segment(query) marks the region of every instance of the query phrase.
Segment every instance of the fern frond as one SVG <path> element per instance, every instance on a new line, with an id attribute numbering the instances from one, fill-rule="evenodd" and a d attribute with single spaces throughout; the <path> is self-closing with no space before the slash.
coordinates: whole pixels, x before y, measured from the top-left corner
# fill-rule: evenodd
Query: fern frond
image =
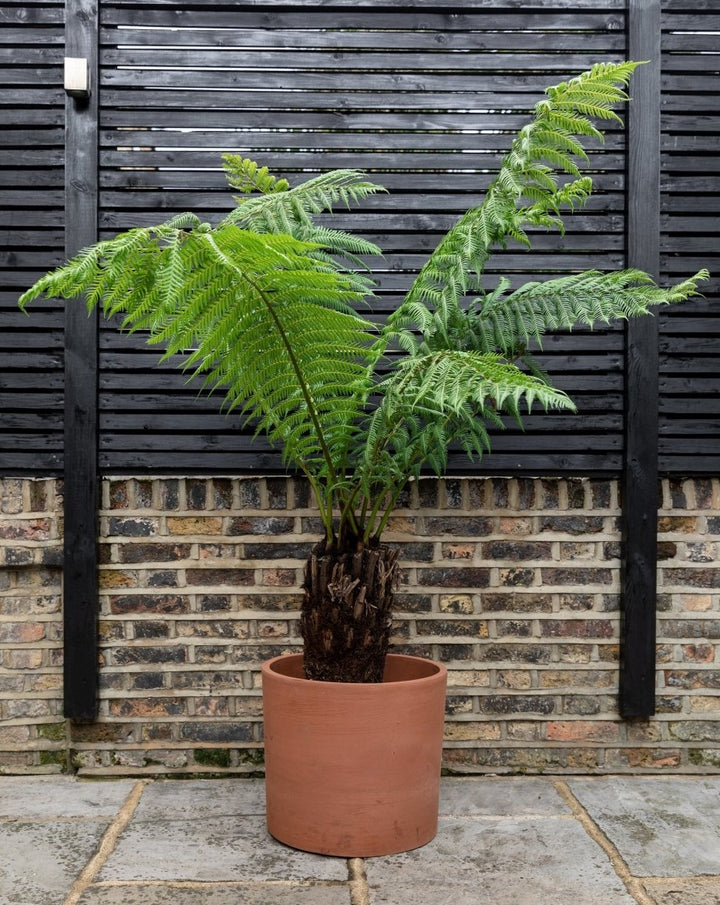
<path id="1" fill-rule="evenodd" d="M 472 347 L 484 351 L 498 351 L 512 358 L 532 340 L 541 346 L 544 334 L 551 330 L 570 329 L 581 324 L 592 327 L 596 323 L 651 314 L 652 307 L 683 301 L 699 294 L 698 283 L 708 278 L 708 271 L 703 271 L 669 289 L 659 288 L 646 273 L 631 269 L 612 273 L 591 271 L 549 280 L 541 283 L 531 282 L 507 296 L 488 297 L 479 308 L 475 305 L 468 319 L 468 333 L 473 335 Z"/>
<path id="2" fill-rule="evenodd" d="M 494 245 L 502 248 L 509 237 L 528 245 L 523 225 L 559 226 L 562 222 L 555 216 L 563 207 L 581 205 L 590 193 L 593 184 L 588 177 L 576 179 L 571 188 L 558 183 L 559 172 L 578 176 L 579 166 L 587 157 L 581 139 L 588 137 L 597 138 L 602 135 L 588 117 L 620 119 L 612 107 L 628 99 L 624 87 L 638 64 L 626 62 L 615 64 L 599 64 L 575 78 L 545 90 L 547 97 L 535 105 L 533 120 L 520 130 L 480 206 L 467 212 L 441 241 L 420 272 L 403 303 L 389 319 L 386 335 L 388 341 L 419 326 L 411 316 L 426 295 L 426 286 L 447 287 L 449 291 L 442 295 L 443 307 L 435 309 L 431 318 L 432 328 L 441 330 L 458 317 L 462 300 L 463 274 L 480 275 Z M 454 268 L 445 267 L 450 251 L 455 254 Z"/>
<path id="3" fill-rule="evenodd" d="M 228 215 L 225 222 L 261 233 L 283 233 L 297 236 L 298 230 L 314 227 L 312 216 L 331 211 L 338 206 L 349 207 L 360 202 L 370 195 L 385 189 L 367 180 L 364 173 L 357 170 L 345 169 L 327 172 L 296 186 L 281 192 L 274 192 L 242 200 L 241 204 Z"/>
<path id="4" fill-rule="evenodd" d="M 236 190 L 244 194 L 256 192 L 267 194 L 287 191 L 289 187 L 288 181 L 284 179 L 279 179 L 270 174 L 266 166 L 260 167 L 255 161 L 233 154 L 222 154 L 222 163 L 228 183 Z M 241 203 L 245 200 L 241 198 L 236 200 Z"/>

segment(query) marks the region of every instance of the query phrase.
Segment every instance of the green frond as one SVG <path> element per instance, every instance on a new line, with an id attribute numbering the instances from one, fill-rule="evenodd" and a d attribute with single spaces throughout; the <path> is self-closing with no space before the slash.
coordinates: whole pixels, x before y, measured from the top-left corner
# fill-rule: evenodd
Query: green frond
<path id="1" fill-rule="evenodd" d="M 647 274 L 633 269 L 612 273 L 591 271 L 548 280 L 542 283 L 530 282 L 509 295 L 499 295 L 486 298 L 481 307 L 474 307 L 468 318 L 468 341 L 471 347 L 486 351 L 499 351 L 512 357 L 532 340 L 541 346 L 543 336 L 551 330 L 570 329 L 581 324 L 588 325 L 650 314 L 653 307 L 686 300 L 698 294 L 698 283 L 708 278 L 707 271 L 701 271 L 689 279 L 669 289 L 659 288 Z"/>
<path id="2" fill-rule="evenodd" d="M 313 228 L 313 216 L 330 211 L 339 206 L 350 207 L 376 192 L 385 191 L 382 187 L 367 180 L 364 173 L 357 170 L 345 169 L 327 172 L 285 191 L 269 193 L 242 200 L 241 204 L 227 216 L 226 222 L 260 233 L 282 233 L 297 236 L 298 230 Z"/>
<path id="3" fill-rule="evenodd" d="M 260 167 L 255 161 L 233 154 L 222 154 L 222 163 L 228 183 L 236 190 L 244 194 L 256 192 L 267 194 L 286 191 L 290 188 L 288 181 L 284 179 L 279 179 L 270 174 L 267 167 Z M 245 199 L 236 199 L 241 202 Z"/>
<path id="4" fill-rule="evenodd" d="M 520 130 L 480 206 L 467 212 L 441 241 L 420 272 L 403 303 L 389 319 L 386 334 L 388 343 L 400 333 L 419 327 L 410 316 L 427 296 L 427 286 L 448 287 L 449 293 L 443 295 L 444 308 L 434 310 L 433 329 L 456 319 L 461 308 L 466 275 L 480 276 L 493 247 L 503 247 L 509 237 L 528 245 L 523 225 L 558 226 L 561 221 L 555 216 L 565 206 L 580 206 L 590 194 L 592 182 L 589 177 L 579 178 L 569 187 L 558 182 L 558 173 L 579 176 L 579 164 L 588 159 L 581 139 L 600 137 L 600 132 L 587 117 L 619 119 L 612 106 L 629 99 L 624 88 L 637 65 L 633 63 L 599 64 L 577 77 L 547 89 L 546 98 L 535 105 L 533 120 Z M 450 249 L 457 255 L 452 268 L 445 267 Z"/>

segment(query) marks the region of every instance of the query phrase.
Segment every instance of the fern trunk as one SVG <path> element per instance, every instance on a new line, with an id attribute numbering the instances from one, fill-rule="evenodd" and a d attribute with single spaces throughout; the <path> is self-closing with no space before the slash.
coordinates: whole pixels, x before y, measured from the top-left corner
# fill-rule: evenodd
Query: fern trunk
<path id="1" fill-rule="evenodd" d="M 352 545 L 352 549 L 328 550 L 324 540 L 314 548 L 306 562 L 301 624 L 304 646 L 305 676 L 310 679 L 341 682 L 381 682 L 392 622 L 392 610 L 398 573 L 398 552 L 381 545 L 372 546 Z"/>

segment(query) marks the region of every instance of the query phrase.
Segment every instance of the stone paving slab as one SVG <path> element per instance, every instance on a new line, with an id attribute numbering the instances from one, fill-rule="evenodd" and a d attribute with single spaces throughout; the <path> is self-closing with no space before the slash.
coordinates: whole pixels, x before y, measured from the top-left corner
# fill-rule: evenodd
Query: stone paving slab
<path id="1" fill-rule="evenodd" d="M 569 779 L 567 785 L 595 822 L 617 848 L 633 875 L 643 877 L 680 877 L 706 874 L 720 876 L 720 777 L 616 777 Z"/>
<path id="2" fill-rule="evenodd" d="M 108 825 L 108 821 L 53 821 L 38 823 L 10 822 L 0 824 L 0 905 L 58 905 L 63 902 L 73 883 L 95 851 Z"/>
<path id="3" fill-rule="evenodd" d="M 652 898 L 656 905 L 718 905 L 720 901 L 720 880 L 713 878 L 682 878 L 681 879 L 646 880 L 643 885 Z"/>
<path id="4" fill-rule="evenodd" d="M 265 780 L 254 779 L 230 780 L 202 780 L 162 781 L 153 782 L 146 787 L 134 816 L 134 821 L 178 819 L 200 819 L 233 816 L 265 816 Z"/>
<path id="5" fill-rule="evenodd" d="M 485 902 L 494 905 L 533 905 L 550 900 L 555 905 L 635 905 L 604 852 L 595 845 L 576 821 L 568 818 L 457 818 L 443 817 L 435 840 L 423 848 L 410 853 L 366 860 L 366 869 L 372 905 L 405 905 L 409 902 L 422 901 L 423 905 L 478 905 Z"/>
<path id="6" fill-rule="evenodd" d="M 80 899 L 78 905 L 351 905 L 349 886 L 330 886 L 286 884 L 282 885 L 205 885 L 194 888 L 184 888 L 179 886 L 138 884 L 112 887 L 104 886 L 95 886 Z"/>
<path id="7" fill-rule="evenodd" d="M 95 817 L 113 817 L 122 805 L 135 784 L 135 780 L 120 780 L 109 782 L 83 782 L 71 777 L 0 777 L 0 817 L 28 819 Z"/>
<path id="8" fill-rule="evenodd" d="M 547 779 L 527 777 L 454 777 L 442 779 L 440 798 L 440 814 L 448 816 L 536 816 L 569 815 L 571 810 Z"/>
<path id="9" fill-rule="evenodd" d="M 307 854 L 282 846 L 267 834 L 264 816 L 233 816 L 182 820 L 133 820 L 121 836 L 114 850 L 98 875 L 98 880 L 203 880 L 207 881 L 290 880 L 347 880 L 346 860 Z"/>

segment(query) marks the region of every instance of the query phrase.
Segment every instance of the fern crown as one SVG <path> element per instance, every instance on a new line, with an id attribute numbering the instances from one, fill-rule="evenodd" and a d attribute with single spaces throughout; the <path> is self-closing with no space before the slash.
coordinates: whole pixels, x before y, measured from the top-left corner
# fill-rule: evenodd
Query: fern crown
<path id="1" fill-rule="evenodd" d="M 514 241 L 530 248 L 534 228 L 563 229 L 563 213 L 583 206 L 593 190 L 592 178 L 582 174 L 586 141 L 603 141 L 597 121 L 620 120 L 614 106 L 627 100 L 626 88 L 637 63 L 598 63 L 591 70 L 546 90 L 527 125 L 519 131 L 480 205 L 467 211 L 438 243 L 398 307 L 381 327 L 359 312 L 374 290 L 366 260 L 382 253 L 372 242 L 316 222 L 338 206 L 351 207 L 383 189 L 357 170 L 331 170 L 296 186 L 238 155 L 223 155 L 223 166 L 237 206 L 214 227 L 188 212 L 153 227 L 133 229 L 86 249 L 62 267 L 45 275 L 20 297 L 21 308 L 39 297 L 85 297 L 89 309 L 98 306 L 124 329 L 137 332 L 221 396 L 223 406 L 236 411 L 281 448 L 287 465 L 305 474 L 314 490 L 329 545 L 344 546 L 378 541 L 402 489 L 426 467 L 441 475 L 454 445 L 476 460 L 490 450 L 490 429 L 502 429 L 507 416 L 520 423 L 531 408 L 575 410 L 569 396 L 553 386 L 531 355 L 548 331 L 644 315 L 659 305 L 680 302 L 696 295 L 705 270 L 669 289 L 659 288 L 649 276 L 636 270 L 571 274 L 515 288 L 504 278 L 491 291 L 483 287 L 484 268 L 493 251 Z"/>

